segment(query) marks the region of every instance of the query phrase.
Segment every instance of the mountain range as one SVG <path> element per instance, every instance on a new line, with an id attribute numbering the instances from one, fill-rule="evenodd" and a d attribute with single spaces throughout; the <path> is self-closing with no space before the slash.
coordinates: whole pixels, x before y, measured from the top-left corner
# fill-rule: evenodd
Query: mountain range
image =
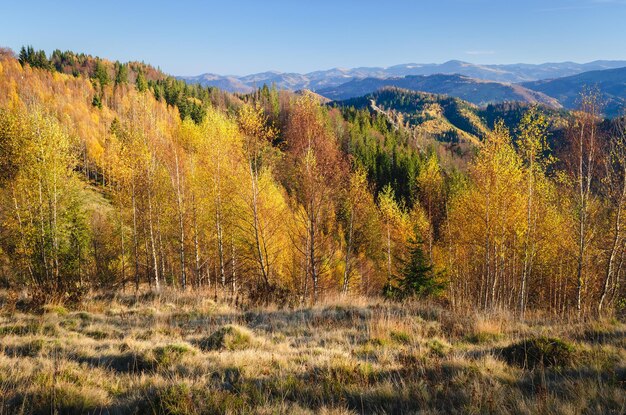
<path id="1" fill-rule="evenodd" d="M 415 75 L 458 74 L 477 79 L 511 83 L 515 83 L 557 78 L 579 74 L 585 72 L 626 67 L 626 61 L 618 61 L 600 60 L 582 64 L 570 62 L 531 64 L 480 65 L 456 60 L 452 60 L 441 64 L 423 64 L 413 63 L 396 65 L 388 67 L 361 67 L 348 69 L 336 68 L 311 72 L 303 74 L 271 71 L 242 76 L 222 75 L 207 73 L 196 76 L 180 76 L 176 77 L 191 83 L 198 83 L 204 86 L 214 86 L 232 92 L 248 93 L 265 84 L 270 85 L 275 84 L 277 88 L 292 90 L 307 89 L 315 91 L 340 85 L 355 79 L 372 78 L 394 78 Z"/>
<path id="2" fill-rule="evenodd" d="M 264 85 L 274 85 L 278 88 L 294 91 L 308 89 L 331 100 L 343 100 L 363 96 L 386 86 L 456 97 L 480 106 L 492 103 L 515 101 L 540 104 L 555 109 L 564 108 L 569 109 L 576 108 L 581 91 L 586 87 L 595 87 L 600 94 L 605 115 L 612 117 L 622 112 L 626 106 L 626 61 L 617 61 L 600 60 L 582 64 L 570 62 L 534 64 L 482 65 L 455 60 L 439 64 L 405 64 L 386 67 L 364 67 L 348 69 L 337 68 L 303 74 L 271 71 L 243 76 L 226 76 L 211 74 L 178 78 L 187 82 L 216 87 L 231 92 L 248 93 Z"/>

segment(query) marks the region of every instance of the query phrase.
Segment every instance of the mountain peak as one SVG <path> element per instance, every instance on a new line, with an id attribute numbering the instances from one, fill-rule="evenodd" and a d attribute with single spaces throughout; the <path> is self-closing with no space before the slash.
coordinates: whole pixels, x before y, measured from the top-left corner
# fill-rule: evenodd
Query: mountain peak
<path id="1" fill-rule="evenodd" d="M 440 65 L 442 65 L 443 66 L 450 65 L 471 66 L 475 64 L 459 60 L 449 60 Z"/>

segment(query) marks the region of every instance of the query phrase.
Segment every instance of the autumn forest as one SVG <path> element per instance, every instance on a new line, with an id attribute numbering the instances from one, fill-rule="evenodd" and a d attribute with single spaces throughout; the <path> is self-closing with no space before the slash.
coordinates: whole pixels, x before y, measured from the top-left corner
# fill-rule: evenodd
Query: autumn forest
<path id="1" fill-rule="evenodd" d="M 26 289 L 42 304 L 54 300 L 79 303 L 87 291 L 125 291 L 210 288 L 216 297 L 252 304 L 311 305 L 326 297 L 365 295 L 391 298 L 429 297 L 455 308 L 514 310 L 521 318 L 529 308 L 559 315 L 596 316 L 624 308 L 626 168 L 626 139 L 623 119 L 603 120 L 601 103 L 591 90 L 581 92 L 580 109 L 556 117 L 534 105 L 505 110 L 522 112 L 515 124 L 499 118 L 463 156 L 454 153 L 454 144 L 428 141 L 392 114 L 325 103 L 313 93 L 293 93 L 266 86 L 251 94 L 233 94 L 178 81 L 145 64 L 112 62 L 70 52 L 46 54 L 24 47 L 17 57 L 5 49 L 0 66 L 0 176 L 0 277 L 3 285 L 16 290 Z"/>

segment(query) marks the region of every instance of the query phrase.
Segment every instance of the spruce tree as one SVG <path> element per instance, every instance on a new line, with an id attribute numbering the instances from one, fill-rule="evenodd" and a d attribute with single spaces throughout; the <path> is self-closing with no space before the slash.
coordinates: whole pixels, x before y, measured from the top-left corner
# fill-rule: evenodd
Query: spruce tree
<path id="1" fill-rule="evenodd" d="M 109 84 L 110 81 L 108 73 L 105 65 L 99 60 L 98 61 L 97 59 L 93 77 L 99 82 L 101 89 L 102 90 L 105 86 Z"/>
<path id="2" fill-rule="evenodd" d="M 119 62 L 116 62 L 115 65 L 116 72 L 115 79 L 115 86 L 128 83 L 128 68 L 126 64 L 123 64 Z"/>
<path id="3" fill-rule="evenodd" d="M 412 297 L 426 297 L 439 295 L 444 289 L 445 285 L 441 280 L 441 275 L 434 272 L 433 267 L 423 249 L 423 242 L 417 230 L 415 230 L 413 236 L 408 239 L 408 254 L 406 259 L 402 260 L 402 267 L 400 275 L 395 278 L 395 285 L 391 280 L 386 284 L 383 290 L 383 294 L 388 297 L 398 299 L 402 299 Z"/>
<path id="4" fill-rule="evenodd" d="M 143 92 L 147 90 L 148 86 L 147 80 L 146 79 L 141 69 L 139 69 L 136 80 L 136 87 L 139 92 Z"/>

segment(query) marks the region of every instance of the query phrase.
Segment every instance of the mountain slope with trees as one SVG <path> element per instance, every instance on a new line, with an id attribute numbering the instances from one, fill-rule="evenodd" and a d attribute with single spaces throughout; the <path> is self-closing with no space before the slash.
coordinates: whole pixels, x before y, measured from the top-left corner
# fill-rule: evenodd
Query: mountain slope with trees
<path id="1" fill-rule="evenodd" d="M 393 87 L 385 87 L 373 93 L 360 97 L 331 103 L 341 108 L 352 107 L 359 109 L 369 109 L 371 113 L 378 113 L 386 116 L 396 127 L 411 130 L 413 135 L 422 139 L 429 138 L 441 144 L 446 143 L 456 145 L 469 144 L 473 146 L 480 145 L 481 141 L 487 136 L 498 120 L 502 119 L 510 126 L 518 125 L 526 111 L 530 108 L 529 104 L 520 102 L 496 104 L 480 107 L 460 99 L 447 96 L 412 91 Z M 566 124 L 567 111 L 558 110 L 542 107 L 543 111 L 550 120 L 550 130 L 559 130 Z"/>

